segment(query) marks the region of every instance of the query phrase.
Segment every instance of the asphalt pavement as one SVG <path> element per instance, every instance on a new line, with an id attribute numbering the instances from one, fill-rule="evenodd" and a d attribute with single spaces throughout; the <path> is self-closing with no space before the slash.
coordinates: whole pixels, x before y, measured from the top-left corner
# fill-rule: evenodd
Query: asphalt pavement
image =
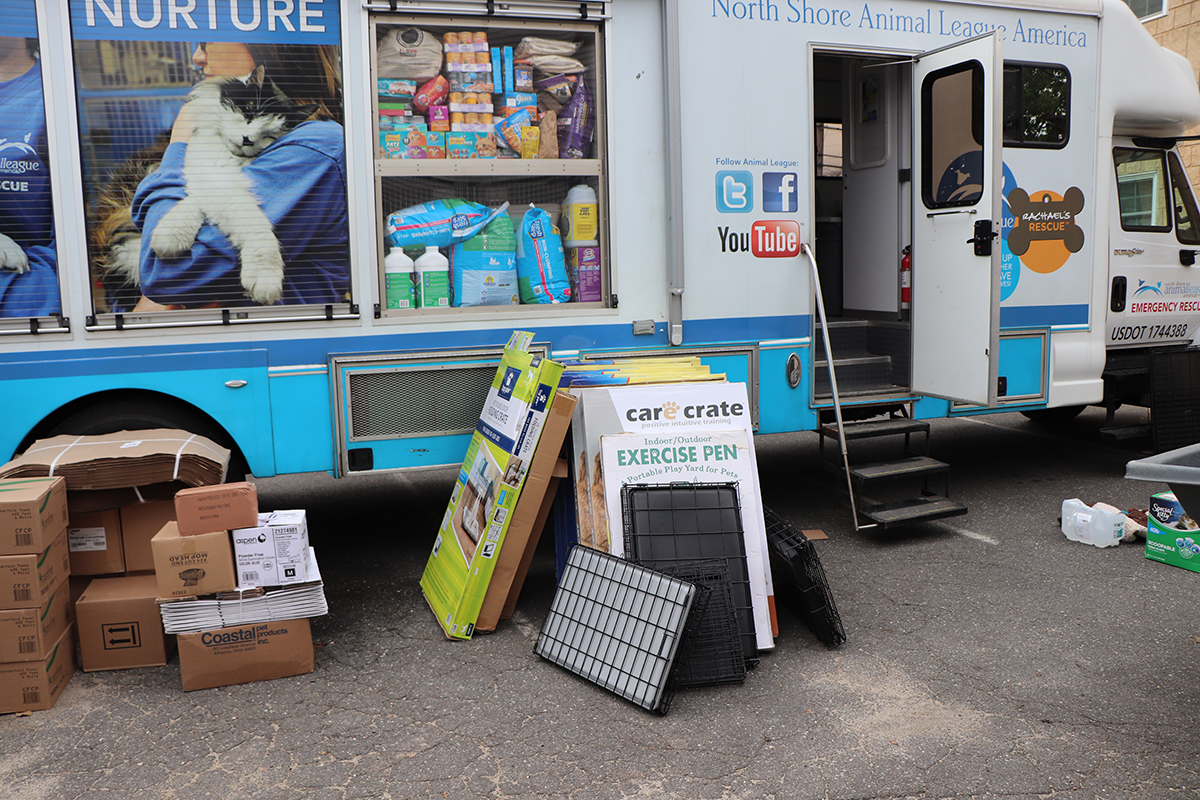
<path id="1" fill-rule="evenodd" d="M 333 479 L 325 475 L 259 480 L 262 508 L 306 508 L 332 612 L 314 621 L 316 671 L 301 677 L 183 693 L 177 660 L 160 668 L 76 674 L 53 710 L 0 717 L 0 799 L 128 798 L 310 800 L 329 798 L 968 798 L 1200 798 L 1200 574 L 1145 560 L 1141 544 L 1099 549 L 1065 539 L 1056 522 L 1064 498 L 1144 508 L 1158 485 L 1124 479 L 1124 463 L 1145 454 L 1136 443 L 1106 443 L 1097 436 L 1103 413 L 1091 408 L 1073 424 L 1046 431 L 1013 414 L 934 421 L 931 454 L 951 464 L 951 495 L 969 505 L 968 515 L 897 530 L 856 530 L 819 469 L 816 434 L 760 437 L 756 442 L 765 504 L 801 528 L 822 529 L 830 538 L 816 543 L 848 640 L 836 650 L 823 646 L 785 604 L 779 608 L 779 637 L 742 684 L 679 691 L 665 716 L 653 715 L 537 657 L 532 651 L 555 588 L 553 544 L 545 536 L 513 619 L 468 642 L 446 642 L 417 585 L 454 480 L 454 471 Z"/>

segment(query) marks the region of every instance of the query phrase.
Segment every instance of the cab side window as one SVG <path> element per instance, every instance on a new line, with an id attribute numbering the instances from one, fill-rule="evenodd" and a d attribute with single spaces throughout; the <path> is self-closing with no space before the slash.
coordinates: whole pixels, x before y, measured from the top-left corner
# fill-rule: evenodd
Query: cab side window
<path id="1" fill-rule="evenodd" d="M 1169 231 L 1172 225 L 1169 199 L 1165 151 L 1124 148 L 1114 148 L 1114 161 L 1122 228 L 1127 231 Z"/>

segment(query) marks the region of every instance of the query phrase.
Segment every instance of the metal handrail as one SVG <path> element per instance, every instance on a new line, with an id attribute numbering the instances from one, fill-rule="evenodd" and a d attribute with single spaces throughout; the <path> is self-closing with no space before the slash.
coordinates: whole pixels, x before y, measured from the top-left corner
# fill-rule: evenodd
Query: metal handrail
<path id="1" fill-rule="evenodd" d="M 835 371 L 825 307 L 824 305 L 818 268 L 813 252 L 807 243 L 801 243 L 801 251 L 810 263 L 818 313 L 823 336 L 823 340 L 832 391 L 834 409 L 837 428 L 853 521 L 856 531 L 876 527 L 874 523 L 867 525 L 860 525 L 856 505 L 854 489 L 849 467 L 848 450 L 845 434 L 839 393 Z"/>

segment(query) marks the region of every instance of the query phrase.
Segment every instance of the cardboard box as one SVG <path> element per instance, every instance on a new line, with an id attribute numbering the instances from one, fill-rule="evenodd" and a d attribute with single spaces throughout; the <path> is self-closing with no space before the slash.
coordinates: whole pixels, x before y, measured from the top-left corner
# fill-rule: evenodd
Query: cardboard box
<path id="1" fill-rule="evenodd" d="M 51 647 L 45 658 L 38 661 L 10 663 L 0 663 L 0 713 L 9 713 L 49 709 L 53 706 L 75 671 L 74 647 L 75 641 L 75 626 L 69 626 Z"/>
<path id="2" fill-rule="evenodd" d="M 47 656 L 51 647 L 74 620 L 74 607 L 71 601 L 69 585 L 61 584 L 53 592 L 44 606 L 38 609 L 10 609 L 0 611 L 0 663 L 41 660 Z"/>
<path id="3" fill-rule="evenodd" d="M 67 543 L 67 533 L 65 529 L 41 554 L 0 556 L 0 609 L 42 608 L 60 585 L 66 586 L 69 573 L 69 553 Z"/>
<path id="4" fill-rule="evenodd" d="M 234 590 L 236 586 L 233 555 L 228 532 L 222 531 L 184 537 L 180 535 L 175 522 L 167 522 L 151 541 L 158 586 L 158 596 L 164 598 L 200 595 Z"/>
<path id="5" fill-rule="evenodd" d="M 75 514 L 67 528 L 71 574 L 82 575 L 120 574 L 126 570 L 119 511 L 113 510 Z"/>
<path id="6" fill-rule="evenodd" d="M 239 589 L 261 586 L 275 586 L 306 582 L 308 578 L 309 537 L 304 510 L 288 510 L 258 515 L 258 526 L 233 530 L 232 537 Z"/>
<path id="7" fill-rule="evenodd" d="M 306 674 L 314 670 L 314 652 L 309 619 L 303 619 L 230 627 L 178 636 L 180 668 L 184 691 L 189 691 Z"/>
<path id="8" fill-rule="evenodd" d="M 497 557 L 496 565 L 481 607 L 475 629 L 479 631 L 495 630 L 498 620 L 511 617 L 547 518 L 559 480 L 567 475 L 566 464 L 559 459 L 576 404 L 576 397 L 559 391 L 547 415 L 542 433 L 534 453 L 526 481 L 514 510 L 513 518 Z"/>
<path id="9" fill-rule="evenodd" d="M 154 574 L 98 578 L 92 581 L 79 599 L 76 610 L 82 667 L 85 672 L 165 665 L 174 651 L 174 636 L 165 635 L 156 599 L 158 584 Z"/>
<path id="10" fill-rule="evenodd" d="M 120 509 L 122 539 L 124 550 L 126 572 L 154 571 L 153 553 L 150 542 L 154 535 L 167 523 L 176 519 L 175 503 L 172 499 L 131 504 Z"/>
<path id="11" fill-rule="evenodd" d="M 0 555 L 38 554 L 42 552 L 62 531 L 68 521 L 66 482 L 60 477 L 0 480 Z"/>
<path id="12" fill-rule="evenodd" d="M 1145 558 L 1200 573 L 1200 530 L 1179 530 L 1158 522 L 1152 515 L 1148 519 Z"/>
<path id="13" fill-rule="evenodd" d="M 67 497 L 68 509 L 71 515 L 88 512 L 122 508 L 129 505 L 159 501 L 167 501 L 173 503 L 173 498 L 178 491 L 189 486 L 180 481 L 169 481 L 138 486 L 103 490 L 70 490 Z"/>
<path id="14" fill-rule="evenodd" d="M 1173 492 L 1168 491 L 1152 495 L 1150 507 L 1148 511 L 1149 516 L 1164 526 L 1170 526 L 1175 523 L 1186 513 Z"/>
<path id="15" fill-rule="evenodd" d="M 256 487 L 248 481 L 211 486 L 191 488 L 179 491 L 175 496 L 175 507 L 179 533 L 183 536 L 187 536 L 216 531 L 225 531 L 256 526 L 258 519 L 258 503 Z"/>

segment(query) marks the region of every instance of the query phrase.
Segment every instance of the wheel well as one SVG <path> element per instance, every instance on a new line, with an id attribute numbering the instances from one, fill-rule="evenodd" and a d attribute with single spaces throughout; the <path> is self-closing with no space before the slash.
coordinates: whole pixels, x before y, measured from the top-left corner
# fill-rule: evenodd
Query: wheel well
<path id="1" fill-rule="evenodd" d="M 170 395 L 146 390 L 112 390 L 77 398 L 51 413 L 35 426 L 20 444 L 17 453 L 23 452 L 36 440 L 67 433 L 90 435 L 161 427 L 181 429 L 207 437 L 231 451 L 229 478 L 238 481 L 248 470 L 244 456 L 234 439 L 219 422 L 197 407 Z"/>

